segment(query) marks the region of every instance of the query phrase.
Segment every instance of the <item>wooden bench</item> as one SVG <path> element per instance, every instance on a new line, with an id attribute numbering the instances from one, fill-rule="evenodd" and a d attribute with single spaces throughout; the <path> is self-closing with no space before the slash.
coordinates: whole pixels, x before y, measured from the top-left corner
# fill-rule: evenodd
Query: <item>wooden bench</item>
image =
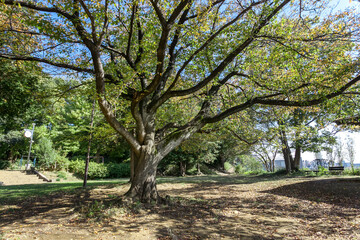
<path id="1" fill-rule="evenodd" d="M 327 168 L 329 169 L 329 172 L 333 172 L 342 173 L 340 172 L 344 171 L 344 166 L 335 166 Z"/>

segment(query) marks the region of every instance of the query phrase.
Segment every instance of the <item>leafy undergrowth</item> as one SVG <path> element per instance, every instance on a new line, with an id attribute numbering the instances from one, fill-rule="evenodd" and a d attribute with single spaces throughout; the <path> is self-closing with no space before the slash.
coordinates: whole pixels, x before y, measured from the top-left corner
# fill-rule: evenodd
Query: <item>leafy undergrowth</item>
<path id="1" fill-rule="evenodd" d="M 204 176 L 201 182 L 201 177 L 172 179 L 162 179 L 158 186 L 161 196 L 170 195 L 169 205 L 152 205 L 123 201 L 122 196 L 128 188 L 129 184 L 100 186 L 83 190 L 79 189 L 69 192 L 63 191 L 38 198 L 34 201 L 20 201 L 5 205 L 0 210 L 1 219 L 0 228 L 5 239 L 107 239 L 360 239 L 360 179 L 343 177 L 311 178 L 277 178 L 225 176 L 219 177 Z"/>

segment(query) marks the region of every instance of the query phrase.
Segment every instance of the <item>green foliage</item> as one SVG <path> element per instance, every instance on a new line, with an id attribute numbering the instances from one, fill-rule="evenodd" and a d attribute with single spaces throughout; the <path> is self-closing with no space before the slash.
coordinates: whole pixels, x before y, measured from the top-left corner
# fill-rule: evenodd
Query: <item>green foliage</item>
<path id="1" fill-rule="evenodd" d="M 163 165 L 159 168 L 158 168 L 160 173 L 163 175 L 168 176 L 179 176 L 180 172 L 179 164 L 171 163 L 169 164 L 161 164 Z M 188 168 L 187 171 L 188 172 L 189 172 Z"/>
<path id="2" fill-rule="evenodd" d="M 37 144 L 34 144 L 34 147 L 37 158 L 36 165 L 38 168 L 46 170 L 63 170 L 67 171 L 69 167 L 70 161 L 63 155 L 61 155 L 58 151 L 53 148 L 53 144 L 52 142 L 49 138 L 45 137 L 41 137 Z"/>
<path id="3" fill-rule="evenodd" d="M 6 168 L 10 167 L 11 163 L 10 165 L 10 161 L 2 159 L 0 159 L 0 170 L 3 169 L 8 169 Z"/>
<path id="4" fill-rule="evenodd" d="M 275 174 L 273 175 L 287 175 L 288 174 L 286 170 L 287 169 L 279 169 L 273 173 Z"/>
<path id="5" fill-rule="evenodd" d="M 88 173 L 88 179 L 114 178 L 119 178 L 130 177 L 130 164 L 128 163 L 113 163 L 105 164 L 93 162 L 89 162 Z M 73 173 L 78 176 L 83 178 L 85 173 L 85 161 L 78 159 L 74 161 L 70 161 L 69 167 L 69 171 Z"/>
<path id="6" fill-rule="evenodd" d="M 52 141 L 46 137 L 42 137 L 34 147 L 35 151 L 36 151 L 37 161 L 37 167 L 42 169 L 49 170 L 54 170 L 57 157 L 57 153 L 55 149 L 53 147 Z"/>
<path id="7" fill-rule="evenodd" d="M 158 167 L 158 172 L 159 172 L 164 175 L 174 176 L 178 176 L 180 174 L 179 171 L 179 163 L 182 162 L 182 163 L 187 165 L 187 170 L 188 170 L 194 165 L 194 161 L 195 157 L 193 152 L 186 151 L 181 148 L 178 149 L 174 150 L 167 155 L 160 163 Z"/>
<path id="8" fill-rule="evenodd" d="M 329 172 L 328 168 L 326 168 L 322 166 L 318 166 L 318 172 L 319 170 L 318 175 L 322 175 L 320 176 L 324 175 L 328 175 L 329 173 Z"/>
<path id="9" fill-rule="evenodd" d="M 213 170 L 206 165 L 205 164 L 201 164 L 203 165 L 200 165 L 200 173 L 207 175 L 211 175 L 216 174 Z M 192 175 L 198 175 L 198 173 L 199 173 L 196 165 L 194 165 L 189 169 L 187 170 L 187 174 Z"/>
<path id="10" fill-rule="evenodd" d="M 346 168 L 345 170 L 344 168 L 343 174 L 346 175 L 350 175 L 350 176 L 352 175 L 356 176 L 360 176 L 360 168 L 352 168 L 354 169 L 350 168 Z"/>
<path id="11" fill-rule="evenodd" d="M 58 171 L 63 170 L 68 171 L 69 167 L 70 161 L 67 157 L 64 156 L 59 154 L 60 153 L 56 153 L 56 160 L 55 158 L 56 164 L 56 169 L 53 169 Z"/>
<path id="12" fill-rule="evenodd" d="M 228 171 L 232 168 L 233 168 L 232 164 L 228 163 L 230 162 L 225 162 L 224 164 L 224 168 L 227 172 Z"/>
<path id="13" fill-rule="evenodd" d="M 80 211 L 80 212 L 86 219 L 90 218 L 91 219 L 95 219 L 99 221 L 99 220 L 103 219 L 106 215 L 104 215 L 105 206 L 102 201 L 98 201 L 96 200 L 92 202 L 81 206 Z"/>
<path id="14" fill-rule="evenodd" d="M 248 155 L 243 155 L 241 156 L 240 157 L 240 163 L 236 166 L 235 171 L 237 173 L 238 173 L 242 174 L 247 172 L 252 173 L 259 173 L 263 172 L 263 166 L 255 157 Z"/>
<path id="15" fill-rule="evenodd" d="M 64 172 L 61 171 L 57 173 L 57 178 L 66 180 L 67 178 L 67 174 L 68 173 Z"/>
<path id="16" fill-rule="evenodd" d="M 106 165 L 108 170 L 108 176 L 106 177 L 113 178 L 121 178 L 130 177 L 130 164 L 128 163 L 110 163 Z"/>

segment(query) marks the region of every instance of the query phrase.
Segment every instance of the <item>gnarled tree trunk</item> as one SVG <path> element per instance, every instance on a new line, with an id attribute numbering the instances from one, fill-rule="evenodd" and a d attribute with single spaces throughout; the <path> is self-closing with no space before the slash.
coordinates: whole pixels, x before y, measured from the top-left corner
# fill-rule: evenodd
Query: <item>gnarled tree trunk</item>
<path id="1" fill-rule="evenodd" d="M 131 161 L 134 167 L 133 169 L 131 181 L 131 186 L 129 190 L 126 194 L 127 197 L 149 203 L 150 202 L 155 202 L 157 203 L 162 201 L 162 198 L 159 196 L 156 185 L 156 175 L 158 163 L 159 161 L 156 160 L 151 152 L 143 151 L 140 157 L 138 157 L 133 153 Z"/>

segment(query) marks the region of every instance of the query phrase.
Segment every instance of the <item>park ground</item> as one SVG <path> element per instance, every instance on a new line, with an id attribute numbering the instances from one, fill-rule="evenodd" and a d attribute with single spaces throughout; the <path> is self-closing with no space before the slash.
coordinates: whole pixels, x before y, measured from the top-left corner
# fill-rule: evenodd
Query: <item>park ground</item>
<path id="1" fill-rule="evenodd" d="M 150 239 L 360 239 L 360 178 L 343 176 L 309 177 L 302 176 L 292 177 L 268 175 L 258 176 L 198 176 L 178 178 L 158 178 L 158 189 L 162 196 L 168 195 L 169 205 L 146 205 L 136 202 L 121 201 L 122 195 L 130 188 L 126 180 L 100 181 L 92 181 L 86 191 L 80 188 L 82 182 L 70 182 L 0 186 L 0 239 Z"/>

